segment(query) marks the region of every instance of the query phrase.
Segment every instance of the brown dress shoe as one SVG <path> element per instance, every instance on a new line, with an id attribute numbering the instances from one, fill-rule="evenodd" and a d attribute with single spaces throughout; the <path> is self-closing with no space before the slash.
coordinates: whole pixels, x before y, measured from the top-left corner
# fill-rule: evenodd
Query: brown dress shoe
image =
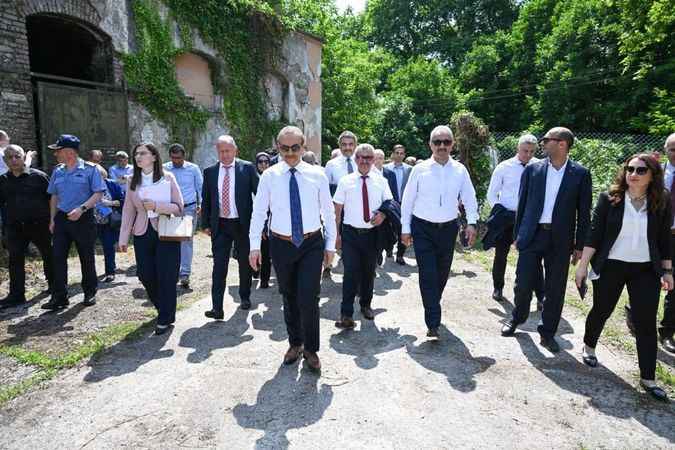
<path id="1" fill-rule="evenodd" d="M 342 316 L 340 320 L 335 322 L 335 326 L 339 328 L 344 328 L 346 329 L 355 327 L 355 323 L 353 319 L 350 317 L 346 316 Z"/>
<path id="2" fill-rule="evenodd" d="M 374 320 L 374 314 L 373 310 L 369 307 L 362 307 L 361 310 L 362 316 L 366 319 L 370 320 Z"/>
<path id="3" fill-rule="evenodd" d="M 283 362 L 284 365 L 288 365 L 292 364 L 297 361 L 300 356 L 301 353 L 303 348 L 302 346 L 291 346 L 287 351 L 284 357 Z"/>
<path id="4" fill-rule="evenodd" d="M 321 363 L 318 356 L 315 352 L 303 351 L 303 356 L 306 361 L 308 366 L 311 370 L 316 372 L 320 371 L 321 367 Z"/>

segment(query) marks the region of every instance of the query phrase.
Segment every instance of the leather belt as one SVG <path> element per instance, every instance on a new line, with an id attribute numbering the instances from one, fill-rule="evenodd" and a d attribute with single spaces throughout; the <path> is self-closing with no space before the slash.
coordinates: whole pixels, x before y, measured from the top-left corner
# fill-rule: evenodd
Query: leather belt
<path id="1" fill-rule="evenodd" d="M 194 205 L 196 205 L 197 202 L 195 202 L 197 201 L 186 204 L 183 205 L 185 209 L 186 208 Z"/>
<path id="2" fill-rule="evenodd" d="M 376 230 L 376 227 L 370 228 L 359 228 L 346 224 L 343 225 L 343 226 L 352 230 L 358 234 L 366 234 Z"/>
<path id="3" fill-rule="evenodd" d="M 271 235 L 279 239 L 287 241 L 292 242 L 292 236 L 290 236 L 279 234 L 275 232 L 271 231 Z M 307 239 L 319 233 L 320 233 L 320 229 L 307 233 L 303 234 L 303 239 Z"/>
<path id="4" fill-rule="evenodd" d="M 431 222 L 420 218 L 416 216 L 412 216 L 415 217 L 413 218 L 427 225 L 429 225 L 438 228 L 442 228 L 450 226 L 456 223 L 458 219 L 454 219 L 450 221 L 438 223 L 436 222 Z"/>
<path id="5" fill-rule="evenodd" d="M 541 223 L 538 225 L 539 229 L 540 229 L 548 231 L 552 230 L 552 224 L 548 223 Z"/>

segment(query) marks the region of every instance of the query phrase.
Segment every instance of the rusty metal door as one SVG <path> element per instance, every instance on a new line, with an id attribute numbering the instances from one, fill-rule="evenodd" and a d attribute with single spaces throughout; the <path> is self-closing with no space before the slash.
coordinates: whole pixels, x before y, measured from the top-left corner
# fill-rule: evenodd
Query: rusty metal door
<path id="1" fill-rule="evenodd" d="M 74 134 L 81 139 L 80 155 L 83 159 L 87 159 L 91 150 L 96 149 L 103 150 L 106 168 L 113 163 L 115 151 L 123 150 L 129 152 L 128 113 L 127 97 L 125 92 L 84 88 L 41 81 L 36 81 L 40 148 L 44 168 L 51 170 L 55 163 L 52 152 L 46 147 L 55 142 L 60 134 Z"/>

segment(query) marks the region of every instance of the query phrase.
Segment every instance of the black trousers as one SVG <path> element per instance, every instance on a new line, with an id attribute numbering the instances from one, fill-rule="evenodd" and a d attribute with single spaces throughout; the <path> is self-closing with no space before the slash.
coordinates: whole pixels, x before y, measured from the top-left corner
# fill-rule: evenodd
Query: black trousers
<path id="1" fill-rule="evenodd" d="M 284 317 L 291 347 L 303 345 L 306 351 L 317 352 L 320 346 L 319 333 L 319 303 L 320 283 L 324 250 L 324 238 L 318 233 L 303 241 L 300 247 L 296 247 L 293 243 L 273 236 L 270 239 L 270 250 L 280 292 L 283 298 L 284 306 Z"/>
<path id="2" fill-rule="evenodd" d="M 49 219 L 39 221 L 10 224 L 6 226 L 6 232 L 9 255 L 9 267 L 10 285 L 9 296 L 13 298 L 25 300 L 25 253 L 29 243 L 33 242 L 38 249 L 42 257 L 43 261 L 44 274 L 51 290 L 54 281 L 53 272 L 54 268 L 53 261 L 52 236 L 49 230 Z"/>
<path id="3" fill-rule="evenodd" d="M 75 243 L 80 261 L 82 280 L 81 285 L 85 296 L 92 296 L 96 294 L 98 283 L 95 264 L 95 243 L 97 235 L 96 227 L 92 209 L 82 214 L 78 221 L 69 221 L 65 212 L 58 211 L 54 219 L 53 251 L 54 261 L 54 280 L 52 294 L 53 299 L 58 302 L 65 301 L 68 296 L 67 288 L 68 272 L 68 256 L 71 244 Z"/>
<path id="4" fill-rule="evenodd" d="M 507 227 L 501 237 L 495 244 L 495 251 L 492 269 L 493 287 L 495 290 L 504 288 L 505 282 L 504 277 L 507 264 L 507 259 L 511 246 L 513 243 L 513 226 Z M 541 301 L 544 297 L 544 274 L 540 265 L 540 276 L 538 282 L 535 286 L 534 291 L 537 298 Z"/>
<path id="5" fill-rule="evenodd" d="M 252 281 L 252 270 L 248 261 L 249 247 L 248 231 L 242 227 L 239 219 L 224 219 L 220 218 L 217 235 L 212 236 L 213 267 L 212 276 L 212 287 L 211 292 L 213 309 L 217 311 L 223 311 L 223 303 L 230 253 L 233 243 L 236 247 L 239 272 L 239 293 L 240 299 L 249 299 Z"/>
<path id="6" fill-rule="evenodd" d="M 659 332 L 662 337 L 666 338 L 672 336 L 675 332 L 675 290 L 669 291 L 665 297 L 663 317 L 660 324 Z M 671 251 L 675 261 L 675 235 L 671 235 Z"/>
<path id="7" fill-rule="evenodd" d="M 532 294 L 539 281 L 542 259 L 544 263 L 545 279 L 544 285 L 545 299 L 541 316 L 541 323 L 538 327 L 539 334 L 548 338 L 554 337 L 559 324 L 562 312 L 569 268 L 570 254 L 566 246 L 554 246 L 554 240 L 551 230 L 546 230 L 539 228 L 527 248 L 520 251 L 517 264 L 514 291 L 514 300 L 515 306 L 512 312 L 512 318 L 515 324 L 525 323 L 529 315 Z"/>
<path id="8" fill-rule="evenodd" d="M 176 285 L 178 281 L 180 265 L 180 242 L 160 241 L 157 233 L 149 222 L 146 232 L 143 236 L 134 236 L 134 246 L 137 265 L 137 274 L 148 295 L 158 312 L 157 325 L 168 325 L 175 322 L 177 299 Z"/>
<path id="9" fill-rule="evenodd" d="M 595 348 L 605 324 L 611 315 L 625 286 L 627 287 L 634 326 L 640 373 L 642 379 L 655 380 L 655 375 L 657 351 L 657 340 L 656 319 L 660 294 L 660 277 L 653 269 L 652 262 L 642 263 L 631 263 L 614 260 L 607 260 L 602 270 L 600 278 L 593 281 L 593 306 L 587 318 L 584 339 L 585 344 L 590 347 Z"/>
<path id="10" fill-rule="evenodd" d="M 269 236 L 265 234 L 265 238 L 261 239 L 261 256 L 260 275 L 260 279 L 261 283 L 266 284 L 268 283 L 271 275 L 271 264 L 270 245 Z"/>
<path id="11" fill-rule="evenodd" d="M 355 295 L 359 293 L 360 307 L 370 307 L 372 301 L 377 255 L 377 229 L 360 230 L 345 224 L 342 229 L 342 257 L 344 265 L 344 273 L 342 295 L 341 314 L 348 317 L 353 317 Z"/>
<path id="12" fill-rule="evenodd" d="M 420 290 L 425 312 L 425 323 L 430 329 L 439 327 L 441 322 L 441 297 L 448 279 L 454 254 L 454 249 L 459 227 L 457 220 L 441 224 L 435 224 L 413 216 L 411 224 L 411 232 L 415 249 L 415 255 L 418 266 Z"/>

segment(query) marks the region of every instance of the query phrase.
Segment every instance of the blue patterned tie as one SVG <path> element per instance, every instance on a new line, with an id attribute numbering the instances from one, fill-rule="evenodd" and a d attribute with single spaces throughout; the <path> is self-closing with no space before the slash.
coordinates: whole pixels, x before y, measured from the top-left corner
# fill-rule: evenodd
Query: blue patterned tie
<path id="1" fill-rule="evenodd" d="M 348 174 L 354 173 L 353 172 L 353 167 L 352 163 L 351 158 L 348 158 L 347 161 L 347 168 Z"/>
<path id="2" fill-rule="evenodd" d="M 296 168 L 289 168 L 291 174 L 289 182 L 290 203 L 291 221 L 292 234 L 291 238 L 292 242 L 296 247 L 300 247 L 303 241 L 304 237 L 303 233 L 302 212 L 299 190 L 297 181 L 295 177 Z"/>

